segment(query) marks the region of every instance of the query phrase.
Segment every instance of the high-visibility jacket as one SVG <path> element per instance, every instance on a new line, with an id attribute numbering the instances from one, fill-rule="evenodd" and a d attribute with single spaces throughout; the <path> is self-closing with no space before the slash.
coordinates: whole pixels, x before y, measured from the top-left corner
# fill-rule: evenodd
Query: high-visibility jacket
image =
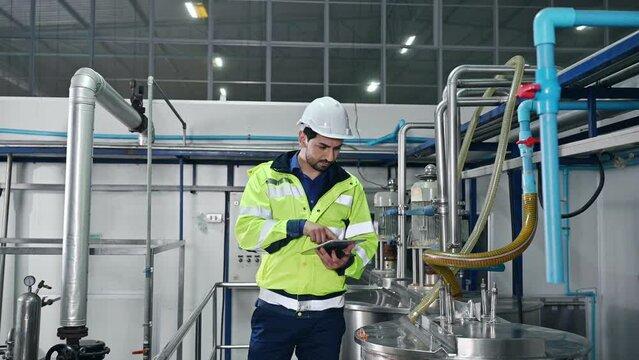
<path id="1" fill-rule="evenodd" d="M 346 291 L 345 276 L 360 278 L 365 265 L 375 256 L 378 243 L 371 219 L 367 202 L 361 183 L 353 176 L 334 163 L 329 169 L 326 190 L 311 211 L 301 181 L 290 172 L 290 161 L 295 152 L 289 152 L 270 162 L 263 163 L 249 170 L 249 179 L 241 200 L 239 214 L 235 229 L 235 235 L 241 249 L 263 252 L 263 259 L 256 276 L 256 281 L 261 289 L 272 295 L 276 292 L 294 296 L 304 295 L 303 299 L 328 299 L 334 294 L 339 295 Z M 365 239 L 352 250 L 352 260 L 346 269 L 331 270 L 326 268 L 317 254 L 305 255 L 300 253 L 316 245 L 308 236 L 287 238 L 287 220 L 302 219 L 326 226 L 341 239 Z"/>

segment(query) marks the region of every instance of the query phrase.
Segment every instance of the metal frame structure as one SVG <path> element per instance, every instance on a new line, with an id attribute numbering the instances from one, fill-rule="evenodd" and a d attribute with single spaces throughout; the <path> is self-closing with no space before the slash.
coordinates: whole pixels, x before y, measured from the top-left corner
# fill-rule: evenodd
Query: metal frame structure
<path id="1" fill-rule="evenodd" d="M 264 100 L 272 101 L 272 85 L 309 85 L 322 86 L 324 95 L 329 95 L 329 86 L 336 85 L 358 86 L 365 95 L 365 84 L 343 83 L 330 74 L 330 49 L 366 49 L 379 50 L 379 72 L 371 75 L 380 81 L 379 101 L 374 102 L 387 103 L 388 86 L 422 90 L 434 89 L 436 94 L 440 94 L 445 84 L 444 71 L 445 53 L 449 51 L 482 51 L 493 59 L 487 64 L 498 64 L 500 55 L 516 52 L 534 52 L 533 46 L 509 46 L 501 44 L 499 28 L 507 19 L 502 20 L 501 9 L 512 10 L 516 13 L 535 10 L 537 7 L 505 5 L 496 0 L 479 4 L 453 5 L 467 9 L 490 10 L 492 21 L 490 45 L 476 46 L 444 43 L 444 25 L 450 25 L 454 17 L 445 12 L 452 7 L 443 0 L 436 0 L 429 4 L 399 3 L 386 0 L 370 1 L 350 1 L 315 0 L 310 3 L 323 5 L 324 12 L 322 41 L 282 41 L 273 39 L 273 5 L 291 3 L 306 4 L 310 1 L 278 0 L 255 1 L 256 4 L 264 3 L 265 36 L 263 40 L 219 39 L 215 36 L 216 25 L 210 15 L 207 21 L 207 35 L 205 39 L 198 39 L 179 37 L 160 37 L 155 34 L 161 24 L 157 18 L 154 2 L 146 0 L 146 10 L 136 1 L 130 0 L 132 10 L 140 21 L 147 25 L 148 30 L 132 37 L 100 36 L 96 30 L 96 0 L 89 0 L 89 15 L 85 18 L 69 4 L 68 0 L 58 0 L 61 12 L 65 12 L 86 31 L 83 35 L 70 35 L 65 33 L 41 34 L 37 32 L 37 1 L 30 0 L 30 24 L 24 24 L 7 12 L 0 14 L 18 29 L 15 34 L 7 33 L 0 34 L 0 38 L 29 40 L 32 44 L 28 52 L 20 53 L 24 57 L 28 56 L 29 74 L 23 85 L 30 94 L 37 96 L 44 95 L 37 91 L 36 82 L 38 49 L 36 45 L 38 40 L 54 39 L 87 41 L 87 50 L 77 50 L 87 60 L 86 65 L 93 67 L 101 55 L 96 53 L 96 43 L 148 44 L 148 51 L 142 55 L 148 58 L 147 70 L 142 73 L 157 76 L 155 47 L 174 44 L 206 45 L 206 64 L 210 64 L 217 46 L 263 47 L 265 51 L 264 66 L 264 81 L 217 81 L 212 66 L 207 66 L 206 77 L 195 81 L 206 84 L 206 99 L 212 100 L 218 97 L 214 92 L 214 84 L 264 85 Z M 393 25 L 388 18 L 391 8 L 397 6 L 432 9 L 432 42 L 426 45 L 412 44 L 409 49 L 433 51 L 437 62 L 435 66 L 437 75 L 429 85 L 397 83 L 388 84 L 388 52 L 399 50 L 406 45 L 389 43 L 386 30 Z M 331 25 L 330 8 L 336 5 L 355 5 L 379 7 L 379 43 L 330 41 Z M 314 48 L 323 50 L 323 81 L 315 83 L 272 81 L 273 49 L 278 47 L 295 48 Z M 595 50 L 587 47 L 565 47 L 562 51 L 578 54 Z M 216 0 L 207 0 L 207 5 L 211 15 L 215 10 Z M 610 34 L 606 28 L 601 46 L 609 44 Z M 556 0 L 549 0 L 542 6 L 553 6 Z M 602 1 L 602 8 L 609 8 L 607 1 Z M 191 19 L 185 18 L 184 25 Z M 174 98 L 179 94 L 169 94 Z M 119 54 L 112 54 L 116 59 Z M 167 79 L 157 77 L 161 81 Z"/>

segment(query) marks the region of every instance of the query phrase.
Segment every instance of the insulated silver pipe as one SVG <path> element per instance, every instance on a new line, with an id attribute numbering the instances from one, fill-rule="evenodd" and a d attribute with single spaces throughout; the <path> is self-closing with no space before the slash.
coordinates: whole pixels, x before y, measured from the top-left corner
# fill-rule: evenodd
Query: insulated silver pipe
<path id="1" fill-rule="evenodd" d="M 63 232 L 62 288 L 60 322 L 62 327 L 80 327 L 86 325 L 87 299 L 88 249 L 90 218 L 92 157 L 95 102 L 100 104 L 131 131 L 145 131 L 145 125 L 140 115 L 107 83 L 101 75 L 89 68 L 81 68 L 72 76 L 69 92 L 69 107 L 66 163 Z"/>
<path id="2" fill-rule="evenodd" d="M 447 102 L 445 99 L 438 104 L 435 112 L 436 126 L 435 132 L 436 134 L 436 160 L 438 181 L 439 193 L 439 205 L 437 209 L 440 217 L 440 251 L 447 251 L 447 245 L 449 241 L 451 232 L 448 220 L 448 178 L 446 158 L 446 146 L 445 119 L 447 106 Z"/>
<path id="3" fill-rule="evenodd" d="M 460 130 L 459 132 L 460 120 L 458 112 L 458 100 L 456 96 L 457 92 L 458 82 L 461 75 L 466 73 L 501 74 L 515 72 L 514 66 L 494 65 L 461 65 L 452 70 L 448 77 L 447 85 L 446 89 L 447 93 L 448 108 L 447 109 L 448 117 L 447 130 L 448 140 L 446 144 L 447 153 L 448 191 L 449 195 L 448 200 L 448 227 L 451 232 L 451 243 L 453 251 L 457 250 L 461 248 L 461 220 L 459 216 L 459 203 L 461 191 L 460 186 L 458 165 Z"/>
<path id="4" fill-rule="evenodd" d="M 151 210 L 152 200 L 151 190 L 152 180 L 152 138 L 150 135 L 147 140 L 147 148 L 146 197 L 147 201 L 146 208 L 146 241 L 145 266 L 144 319 L 143 325 L 144 329 L 143 338 L 143 360 L 151 359 L 152 345 L 152 329 L 153 307 L 153 300 L 152 296 L 153 292 L 153 260 L 151 246 L 151 218 L 152 214 Z M 147 82 L 148 94 L 148 99 L 147 103 L 148 109 L 148 128 L 153 130 L 153 84 L 154 78 L 150 75 Z"/>
<path id="5" fill-rule="evenodd" d="M 10 204 L 10 199 L 12 179 L 13 159 L 13 155 L 8 153 L 6 161 L 5 186 L 4 190 L 2 227 L 1 238 L 7 238 L 8 234 L 8 228 Z M 4 287 L 5 267 L 6 255 L 2 254 L 0 257 L 0 325 L 1 323 L 3 303 Z M 0 246 L 5 247 L 7 243 L 2 243 Z"/>
<path id="6" fill-rule="evenodd" d="M 439 205 L 437 210 L 440 217 L 440 247 L 441 251 L 447 251 L 451 243 L 452 226 L 448 220 L 449 216 L 448 208 L 449 196 L 448 185 L 449 187 L 449 176 L 447 158 L 447 141 L 451 139 L 447 131 L 446 124 L 446 118 L 448 105 L 447 100 L 448 92 L 445 88 L 444 99 L 437 106 L 435 113 L 436 159 L 439 190 Z M 499 105 L 499 103 L 495 103 L 490 98 L 476 99 L 461 98 L 456 100 L 459 107 L 474 106 Z"/>
<path id="7" fill-rule="evenodd" d="M 406 255 L 406 236 L 405 223 L 406 217 L 405 213 L 406 207 L 406 144 L 407 132 L 411 129 L 433 129 L 435 125 L 426 123 L 407 123 L 399 129 L 398 136 L 398 166 L 397 170 L 398 182 L 398 231 L 397 254 L 397 278 L 401 279 L 405 277 L 406 263 L 405 259 Z"/>

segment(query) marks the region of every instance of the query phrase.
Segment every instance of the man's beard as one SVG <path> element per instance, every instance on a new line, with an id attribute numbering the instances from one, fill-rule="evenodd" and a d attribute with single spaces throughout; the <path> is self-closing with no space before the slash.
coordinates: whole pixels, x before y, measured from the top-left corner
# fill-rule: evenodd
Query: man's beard
<path id="1" fill-rule="evenodd" d="M 322 172 L 326 171 L 334 162 L 330 162 L 325 160 L 316 160 L 308 156 L 308 153 L 306 153 L 306 161 L 311 167 L 317 171 Z"/>

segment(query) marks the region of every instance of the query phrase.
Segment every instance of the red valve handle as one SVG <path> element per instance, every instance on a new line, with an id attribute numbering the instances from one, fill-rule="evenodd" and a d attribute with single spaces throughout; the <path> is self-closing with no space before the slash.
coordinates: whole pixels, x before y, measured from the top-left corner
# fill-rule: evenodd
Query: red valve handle
<path id="1" fill-rule="evenodd" d="M 541 90 L 541 85 L 533 83 L 529 84 L 521 85 L 519 88 L 517 93 L 517 97 L 523 99 L 533 99 L 537 91 Z"/>
<path id="2" fill-rule="evenodd" d="M 542 142 L 538 139 L 533 137 L 530 137 L 524 140 L 520 140 L 516 142 L 517 145 L 522 144 L 523 144 L 527 147 L 533 147 L 535 143 L 536 144 Z"/>

